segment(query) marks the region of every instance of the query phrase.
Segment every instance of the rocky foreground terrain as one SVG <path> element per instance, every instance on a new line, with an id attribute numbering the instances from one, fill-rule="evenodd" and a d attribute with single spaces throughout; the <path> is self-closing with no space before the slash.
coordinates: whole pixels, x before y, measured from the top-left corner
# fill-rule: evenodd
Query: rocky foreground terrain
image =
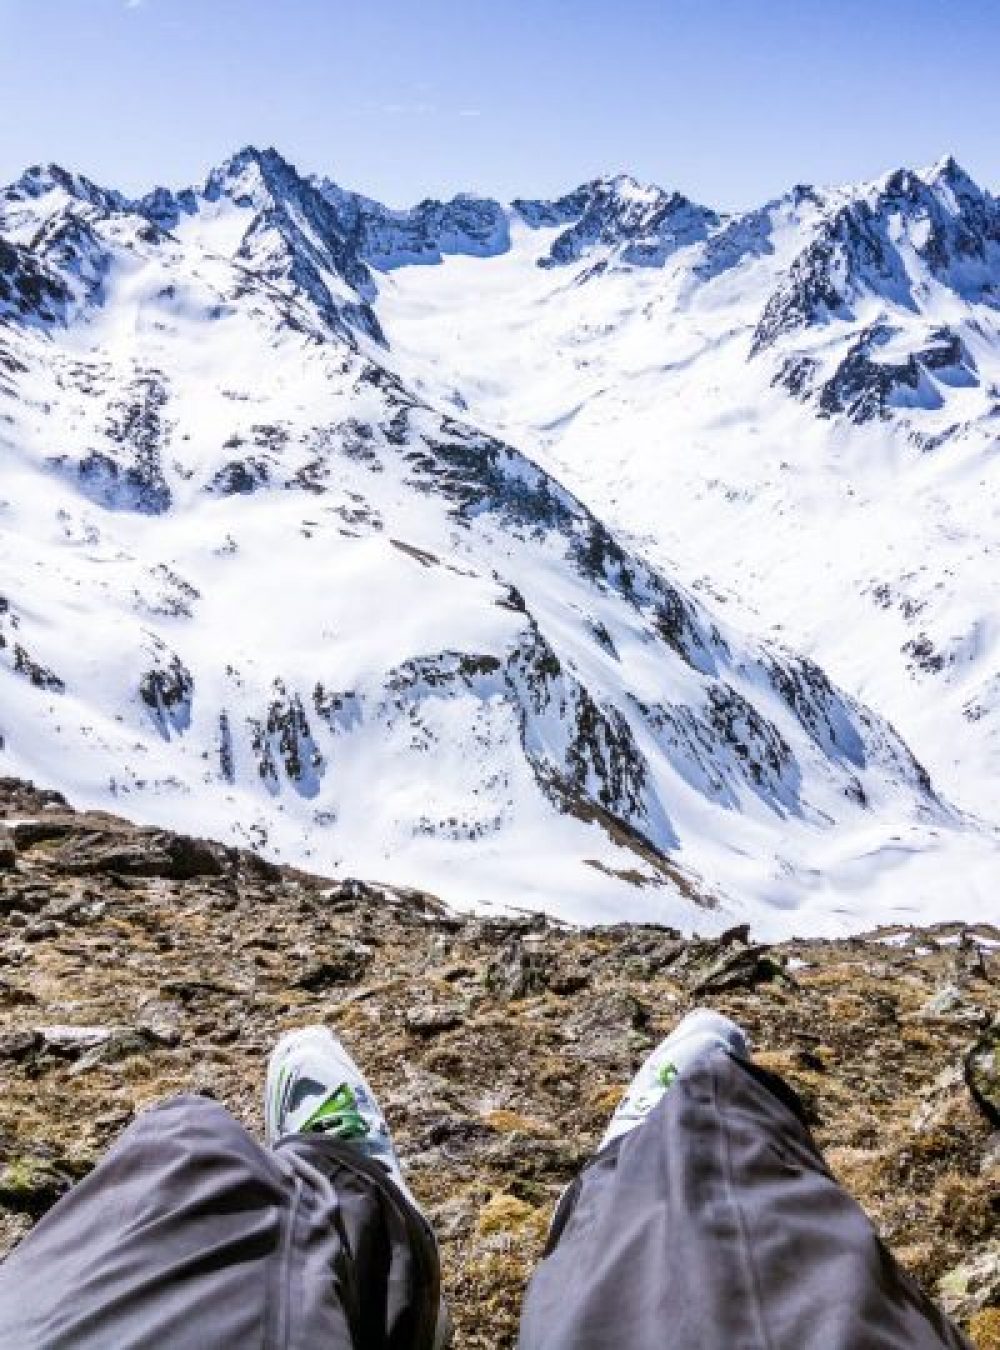
<path id="1" fill-rule="evenodd" d="M 706 942 L 652 926 L 569 930 L 533 916 L 513 920 L 455 916 L 426 894 L 321 878 L 267 864 L 251 854 L 70 809 L 58 794 L 0 779 L 0 1057 L 4 1081 L 0 1113 L 0 1237 L 6 1250 L 80 1176 L 143 1106 L 177 1091 L 211 1092 L 252 1129 L 261 1129 L 260 1088 L 268 1048 L 281 1030 L 317 1018 L 332 1022 L 359 1056 L 382 1099 L 417 1192 L 437 1224 L 459 1347 L 512 1347 L 523 1285 L 540 1249 L 556 1196 L 589 1154 L 635 1065 L 685 1010 L 707 1001 L 747 1026 L 763 1063 L 785 1074 L 803 1098 L 833 1170 L 863 1202 L 896 1253 L 963 1323 L 980 1349 L 1000 1346 L 1000 932 L 985 924 L 888 931 L 850 940 L 757 946 L 743 929 Z"/>

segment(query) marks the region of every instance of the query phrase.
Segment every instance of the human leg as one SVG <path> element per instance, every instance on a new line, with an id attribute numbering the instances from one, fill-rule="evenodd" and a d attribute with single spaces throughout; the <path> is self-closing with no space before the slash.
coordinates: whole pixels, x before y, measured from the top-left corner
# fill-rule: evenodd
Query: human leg
<path id="1" fill-rule="evenodd" d="M 0 1345 L 33 1350 L 89 1350 L 157 1344 L 184 1347 L 248 1345 L 276 1317 L 283 1234 L 290 1194 L 287 1176 L 220 1105 L 203 1098 L 181 1097 L 141 1114 L 94 1170 L 51 1209 L 0 1267 Z"/>
<path id="2" fill-rule="evenodd" d="M 326 1350 L 432 1350 L 438 1324 L 438 1255 L 428 1226 L 409 1196 L 382 1163 L 349 1138 L 284 1130 L 273 1151 L 261 1147 L 219 1104 L 203 1098 L 177 1098 L 140 1115 L 94 1170 L 46 1215 L 0 1268 L 0 1346 L 25 1350 L 138 1350 L 138 1346 L 190 1350 L 323 1345 Z"/>
<path id="3" fill-rule="evenodd" d="M 384 1346 L 386 1350 L 441 1350 L 450 1339 L 450 1322 L 440 1295 L 440 1269 L 436 1242 L 431 1228 L 405 1182 L 389 1129 L 374 1093 L 351 1054 L 329 1029 L 316 1025 L 285 1035 L 271 1053 L 265 1089 L 265 1132 L 277 1159 L 312 1181 L 310 1193 L 317 1194 L 316 1173 L 325 1178 L 336 1168 L 336 1216 L 313 1215 L 310 1226 L 322 1232 L 336 1217 L 359 1274 L 354 1300 L 355 1345 L 361 1350 Z M 303 1240 L 297 1274 L 304 1291 L 322 1291 L 323 1249 Z M 317 1266 L 315 1279 L 308 1279 L 309 1252 Z"/>
<path id="4" fill-rule="evenodd" d="M 672 1059 L 661 1045 L 637 1076 L 635 1101 L 659 1074 L 660 1086 L 624 1132 L 609 1129 L 609 1139 L 563 1198 L 555 1217 L 546 1253 L 525 1298 L 520 1350 L 777 1350 L 957 1350 L 967 1344 L 893 1260 L 863 1213 L 827 1171 L 789 1088 L 738 1053 L 736 1037 L 706 1035 L 702 1049 L 688 1041 L 675 1074 L 661 1073 Z"/>

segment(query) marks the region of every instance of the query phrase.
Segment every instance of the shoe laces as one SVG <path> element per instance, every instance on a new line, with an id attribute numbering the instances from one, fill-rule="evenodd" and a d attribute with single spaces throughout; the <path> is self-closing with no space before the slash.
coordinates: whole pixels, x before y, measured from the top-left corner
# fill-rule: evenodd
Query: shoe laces
<path id="1" fill-rule="evenodd" d="M 304 1124 L 303 1132 L 321 1133 L 342 1141 L 349 1141 L 367 1136 L 371 1130 L 359 1109 L 356 1097 L 349 1084 L 343 1083 L 323 1102 Z"/>

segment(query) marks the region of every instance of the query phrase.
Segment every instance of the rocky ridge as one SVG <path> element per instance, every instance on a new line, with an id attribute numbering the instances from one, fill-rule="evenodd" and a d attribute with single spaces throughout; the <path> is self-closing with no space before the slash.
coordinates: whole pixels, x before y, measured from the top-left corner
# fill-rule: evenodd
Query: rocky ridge
<path id="1" fill-rule="evenodd" d="M 719 224 L 721 218 L 710 209 L 695 204 L 678 192 L 667 192 L 654 185 L 640 185 L 632 176 L 624 174 L 595 180 L 555 203 L 514 202 L 514 209 L 531 225 L 569 222 L 537 264 L 546 268 L 575 264 L 600 246 L 610 250 L 614 261 L 623 266 L 662 267 L 677 250 L 704 241 Z M 607 256 L 596 263 L 600 271 L 609 263 Z"/>
<path id="2" fill-rule="evenodd" d="M 0 1050 L 6 1086 L 0 1112 L 0 1235 L 7 1248 L 82 1174 L 142 1107 L 177 1091 L 208 1092 L 259 1132 L 261 1079 L 268 1048 L 280 1030 L 316 1019 L 331 1021 L 360 1056 L 383 1101 L 411 1179 L 441 1238 L 446 1289 L 458 1323 L 457 1347 L 501 1350 L 514 1344 L 519 1299 L 561 1189 L 589 1155 L 636 1063 L 689 1006 L 709 1001 L 747 1026 L 761 1062 L 785 1075 L 801 1096 L 832 1168 L 865 1206 L 898 1255 L 968 1329 L 979 1350 L 1000 1345 L 1000 1078 L 1000 931 L 987 925 L 943 924 L 927 931 L 898 928 L 844 941 L 759 944 L 745 927 L 705 940 L 653 925 L 566 929 L 537 916 L 497 919 L 457 915 L 424 892 L 319 877 L 269 864 L 250 853 L 71 809 L 59 795 L 9 778 L 0 782 Z"/>
<path id="3" fill-rule="evenodd" d="M 351 239 L 359 257 L 376 269 L 389 271 L 402 266 L 437 264 L 447 255 L 454 254 L 487 257 L 504 252 L 510 246 L 507 213 L 500 202 L 470 194 L 459 194 L 446 203 L 428 198 L 411 208 L 395 210 L 361 194 L 344 189 L 328 178 L 316 178 L 310 181 L 336 212 L 346 235 Z"/>

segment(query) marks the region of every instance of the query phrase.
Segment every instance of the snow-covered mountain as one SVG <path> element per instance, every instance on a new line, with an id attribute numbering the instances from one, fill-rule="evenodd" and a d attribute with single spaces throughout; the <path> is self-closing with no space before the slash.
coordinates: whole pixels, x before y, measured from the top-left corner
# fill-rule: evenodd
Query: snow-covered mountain
<path id="1" fill-rule="evenodd" d="M 89 805 L 246 843 L 315 869 L 419 884 L 459 904 L 540 907 L 574 918 L 655 917 L 707 930 L 747 917 L 761 930 L 858 928 L 890 913 L 942 916 L 996 906 L 997 836 L 951 802 L 879 711 L 833 684 L 817 663 L 753 636 L 725 610 L 726 568 L 768 569 L 755 546 L 787 547 L 780 513 L 760 485 L 777 465 L 745 464 L 755 535 L 716 554 L 712 533 L 735 528 L 727 477 L 747 441 L 719 450 L 670 431 L 670 409 L 727 367 L 756 391 L 753 415 L 803 469 L 808 451 L 849 460 L 869 423 L 823 392 L 858 343 L 880 374 L 886 355 L 954 398 L 980 393 L 994 338 L 898 280 L 918 250 L 937 289 L 988 315 L 997 208 L 984 193 L 975 198 L 981 253 L 956 224 L 974 190 L 948 165 L 918 192 L 891 183 L 852 195 L 799 192 L 739 221 L 623 177 L 594 181 L 559 201 L 503 204 L 469 196 L 399 212 L 295 170 L 274 151 L 245 150 L 188 191 L 157 190 L 136 202 L 56 168 L 30 170 L 0 195 L 0 761 Z M 881 231 L 876 193 L 928 213 L 924 188 L 948 219 Z M 707 383 L 691 413 L 724 445 L 731 392 Z M 908 354 L 892 310 L 936 329 Z M 872 633 L 895 611 L 894 576 L 883 599 L 863 600 Z M 605 497 L 618 529 L 649 535 L 637 548 L 593 512 Z M 679 459 L 717 478 L 708 504 Z M 819 582 L 803 569 L 793 615 Z M 748 585 L 740 620 L 764 602 Z M 863 246 L 841 215 L 864 218 Z M 897 416 L 891 389 L 875 420 Z M 823 433 L 797 446 L 795 427 Z"/>
<path id="2" fill-rule="evenodd" d="M 426 397 L 458 398 L 475 421 L 512 440 L 568 485 L 648 558 L 711 597 L 744 624 L 804 650 L 843 685 L 890 717 L 950 797 L 995 821 L 1000 768 L 1000 627 L 997 561 L 1000 544 L 1000 204 L 948 158 L 924 172 L 899 171 L 862 186 L 823 190 L 800 186 L 756 211 L 725 217 L 654 267 L 635 265 L 629 233 L 609 233 L 562 266 L 552 267 L 552 247 L 586 211 L 584 188 L 552 209 L 516 207 L 511 250 L 488 264 L 449 258 L 433 277 L 413 268 L 379 279 L 378 311 L 392 347 Z"/>

